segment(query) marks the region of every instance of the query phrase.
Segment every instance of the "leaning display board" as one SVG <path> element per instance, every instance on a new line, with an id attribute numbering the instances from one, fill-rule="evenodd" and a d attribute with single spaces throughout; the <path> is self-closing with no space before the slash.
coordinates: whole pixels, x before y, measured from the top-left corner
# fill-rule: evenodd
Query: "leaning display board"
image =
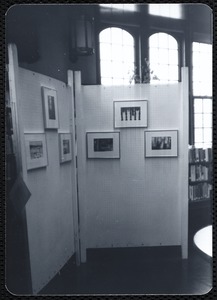
<path id="1" fill-rule="evenodd" d="M 73 188 L 75 179 L 72 172 L 76 165 L 72 159 L 72 152 L 70 120 L 73 114 L 72 105 L 72 92 L 71 87 L 62 82 L 34 72 L 18 67 L 16 48 L 12 45 L 9 49 L 9 55 L 11 67 L 11 71 L 14 75 L 15 84 L 16 88 L 15 93 L 17 100 L 17 116 L 19 127 L 15 130 L 18 130 L 20 138 L 20 148 L 22 176 L 31 193 L 31 196 L 25 207 L 26 213 L 32 287 L 33 294 L 38 293 L 60 270 L 75 252 L 73 216 L 73 200 L 78 195 Z M 49 100 L 45 106 L 45 99 Z"/>
<path id="2" fill-rule="evenodd" d="M 183 83 L 163 85 L 140 84 L 125 86 L 82 86 L 79 71 L 75 77 L 75 94 L 77 114 L 78 171 L 79 193 L 81 257 L 82 261 L 86 261 L 86 249 L 91 248 L 162 246 L 182 246 L 182 258 L 187 258 L 188 212 L 188 98 L 187 69 L 182 72 Z M 99 141 L 91 142 L 85 138 L 92 133 L 97 133 L 111 132 L 120 134 L 120 152 L 119 159 L 103 159 L 104 151 L 112 156 L 114 151 L 112 141 L 102 141 L 103 145 L 99 148 Z M 92 158 L 100 155 L 102 159 L 89 159 L 90 154 Z"/>

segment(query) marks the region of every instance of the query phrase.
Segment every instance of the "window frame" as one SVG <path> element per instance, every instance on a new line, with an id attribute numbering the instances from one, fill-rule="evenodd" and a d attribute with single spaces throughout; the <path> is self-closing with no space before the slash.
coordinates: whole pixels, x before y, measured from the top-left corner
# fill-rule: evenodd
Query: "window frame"
<path id="1" fill-rule="evenodd" d="M 195 119 L 194 104 L 194 100 L 199 98 L 204 99 L 212 99 L 212 109 L 213 107 L 213 90 L 211 96 L 202 95 L 194 95 L 193 92 L 193 44 L 194 42 L 199 43 L 209 44 L 213 46 L 213 44 L 210 40 L 204 39 L 204 35 L 198 35 L 197 38 L 193 38 L 190 42 L 189 48 L 190 56 L 189 54 L 190 59 L 189 68 L 189 111 L 190 115 L 189 117 L 191 122 L 189 122 L 189 143 L 191 146 L 195 145 Z M 212 110 L 212 148 L 213 146 L 213 126 L 214 122 L 213 113 L 214 110 Z M 212 59 L 213 57 L 213 48 L 212 50 Z"/>
<path id="2" fill-rule="evenodd" d="M 139 64 L 139 56 L 140 58 L 139 51 L 139 36 L 135 29 L 135 28 L 128 26 L 112 23 L 107 23 L 105 24 L 101 24 L 98 28 L 97 32 L 96 33 L 97 38 L 96 43 L 96 47 L 97 67 L 97 75 L 98 73 L 97 80 L 98 84 L 101 84 L 100 56 L 100 41 L 99 37 L 101 32 L 106 29 L 111 28 L 118 28 L 124 30 L 130 34 L 133 37 L 134 41 L 134 63 L 136 68 L 138 68 Z"/>
<path id="3" fill-rule="evenodd" d="M 183 34 L 178 34 L 173 31 L 171 31 L 163 29 L 153 29 L 155 30 L 150 30 L 147 41 L 147 48 L 148 60 L 150 59 L 149 52 L 149 38 L 153 35 L 159 33 L 163 33 L 167 34 L 171 36 L 175 39 L 177 43 L 178 59 L 178 82 L 181 82 L 181 68 L 183 64 L 183 49 L 181 46 L 181 45 L 183 42 Z"/>

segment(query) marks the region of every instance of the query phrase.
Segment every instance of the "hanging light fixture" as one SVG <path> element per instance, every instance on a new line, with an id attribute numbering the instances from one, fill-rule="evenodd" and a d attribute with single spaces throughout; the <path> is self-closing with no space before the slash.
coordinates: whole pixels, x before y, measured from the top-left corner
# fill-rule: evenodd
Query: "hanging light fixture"
<path id="1" fill-rule="evenodd" d="M 76 19 L 73 23 L 72 35 L 71 42 L 71 57 L 72 61 L 76 61 L 79 55 L 80 56 L 88 56 L 93 54 L 94 53 L 93 40 L 93 18 L 89 18 L 84 15 L 81 15 L 80 17 Z"/>

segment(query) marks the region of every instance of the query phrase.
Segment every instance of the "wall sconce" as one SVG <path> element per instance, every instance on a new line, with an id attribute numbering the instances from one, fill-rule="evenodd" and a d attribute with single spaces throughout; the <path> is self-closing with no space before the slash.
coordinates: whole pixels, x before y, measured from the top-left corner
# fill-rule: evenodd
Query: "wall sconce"
<path id="1" fill-rule="evenodd" d="M 88 56 L 93 54 L 94 53 L 93 42 L 93 18 L 88 18 L 84 15 L 81 15 L 79 19 L 77 19 L 74 21 L 71 33 L 71 55 L 70 55 L 72 62 L 78 61 L 77 60 L 79 55 L 80 56 Z"/>

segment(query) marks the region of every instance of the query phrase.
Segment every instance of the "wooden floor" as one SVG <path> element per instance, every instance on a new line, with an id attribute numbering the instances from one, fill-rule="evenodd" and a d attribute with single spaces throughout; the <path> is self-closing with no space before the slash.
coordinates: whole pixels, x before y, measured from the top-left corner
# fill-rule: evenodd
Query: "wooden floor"
<path id="1" fill-rule="evenodd" d="M 204 294 L 210 291 L 212 287 L 212 263 L 206 260 L 195 250 L 191 247 L 188 260 L 181 260 L 179 250 L 171 248 L 165 247 L 165 249 L 154 248 L 144 249 L 140 248 L 126 249 L 94 250 L 89 250 L 87 262 L 76 268 L 73 258 L 69 261 L 53 280 L 42 290 L 40 294 L 69 294 L 73 295 L 86 294 L 176 294 L 176 295 L 183 294 Z"/>

